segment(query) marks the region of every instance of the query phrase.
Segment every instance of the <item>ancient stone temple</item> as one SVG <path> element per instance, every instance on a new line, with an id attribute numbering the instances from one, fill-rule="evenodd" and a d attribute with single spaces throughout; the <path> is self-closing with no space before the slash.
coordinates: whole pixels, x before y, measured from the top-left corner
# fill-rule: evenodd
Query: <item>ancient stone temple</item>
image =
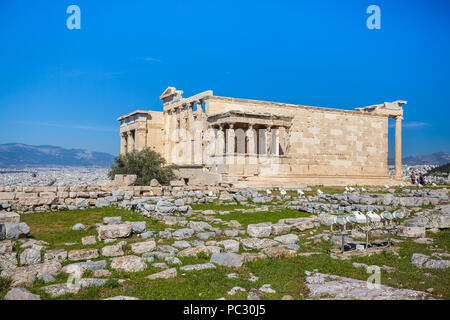
<path id="1" fill-rule="evenodd" d="M 393 183 L 401 181 L 401 125 L 404 101 L 386 102 L 381 104 L 349 110 L 345 110 L 279 103 L 215 96 L 212 91 L 206 91 L 187 98 L 182 97 L 182 91 L 169 86 L 160 97 L 163 102 L 163 112 L 137 110 L 120 118 L 121 154 L 148 147 L 162 154 L 169 163 L 177 164 L 180 168 L 180 175 L 186 182 L 211 184 L 223 182 L 239 186 L 274 186 L 293 187 L 308 184 L 338 185 L 347 184 L 367 185 Z M 395 118 L 395 181 L 388 177 L 388 118 Z"/>

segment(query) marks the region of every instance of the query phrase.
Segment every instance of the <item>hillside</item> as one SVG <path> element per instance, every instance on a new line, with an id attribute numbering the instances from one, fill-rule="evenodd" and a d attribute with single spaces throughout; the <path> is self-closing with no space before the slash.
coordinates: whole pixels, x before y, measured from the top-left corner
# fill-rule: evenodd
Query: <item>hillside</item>
<path id="1" fill-rule="evenodd" d="M 414 156 L 405 157 L 402 159 L 402 163 L 408 165 L 422 165 L 426 164 L 431 165 L 443 165 L 449 162 L 450 162 L 450 154 L 445 152 L 439 152 L 437 153 L 429 154 Z M 389 164 L 392 165 L 394 164 L 394 159 L 389 159 Z"/>
<path id="2" fill-rule="evenodd" d="M 34 146 L 17 143 L 1 144 L 0 147 L 0 168 L 12 168 L 35 167 L 64 166 L 76 166 L 99 167 L 109 167 L 112 163 L 115 157 L 109 153 L 97 152 L 81 149 L 67 149 L 55 146 L 41 145 L 43 146 Z"/>

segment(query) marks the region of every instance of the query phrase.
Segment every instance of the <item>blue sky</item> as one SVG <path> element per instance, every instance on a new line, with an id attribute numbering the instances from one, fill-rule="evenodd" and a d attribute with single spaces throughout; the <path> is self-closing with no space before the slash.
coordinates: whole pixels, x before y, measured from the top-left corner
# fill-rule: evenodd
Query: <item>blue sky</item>
<path id="1" fill-rule="evenodd" d="M 0 143 L 19 142 L 37 145 L 46 144 L 108 152 L 114 154 L 119 152 L 119 127 L 117 117 L 137 109 L 162 110 L 160 95 L 168 85 L 183 90 L 185 97 L 211 88 L 215 95 L 347 109 L 396 100 L 406 100 L 403 136 L 403 155 L 414 155 L 441 151 L 450 152 L 449 106 L 450 96 L 450 1 L 374 0 L 316 1 L 172 1 L 104 0 L 40 1 L 17 0 L 0 2 Z M 81 7 L 81 30 L 68 30 L 66 26 L 66 9 L 71 3 Z M 381 8 L 381 30 L 368 30 L 366 8 L 374 3 Z"/>

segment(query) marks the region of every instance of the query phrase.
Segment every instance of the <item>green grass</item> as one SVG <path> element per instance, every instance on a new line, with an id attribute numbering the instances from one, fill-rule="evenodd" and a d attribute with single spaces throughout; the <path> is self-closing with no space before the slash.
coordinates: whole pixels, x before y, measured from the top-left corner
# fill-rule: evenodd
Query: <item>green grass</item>
<path id="1" fill-rule="evenodd" d="M 158 231 L 163 230 L 168 226 L 151 220 L 140 215 L 139 213 L 117 208 L 109 207 L 107 208 L 100 208 L 85 210 L 64 211 L 47 213 L 37 213 L 21 215 L 21 221 L 25 222 L 30 226 L 31 230 L 30 237 L 51 243 L 51 248 L 60 248 L 64 247 L 64 243 L 81 243 L 81 237 L 92 235 L 97 235 L 98 233 L 95 227 L 95 223 L 102 223 L 104 217 L 118 216 L 122 216 L 122 221 L 146 221 L 148 230 Z M 86 230 L 73 231 L 71 227 L 80 222 L 86 226 Z M 81 246 L 86 248 L 90 247 L 94 248 L 99 246 L 100 244 L 89 246 Z M 71 246 L 70 249 L 76 249 L 80 246 Z"/>
<path id="2" fill-rule="evenodd" d="M 0 278 L 0 300 L 2 300 L 10 288 L 11 283 L 12 281 L 8 279 L 2 278 Z"/>
<path id="3" fill-rule="evenodd" d="M 254 224 L 264 222 L 268 222 L 277 223 L 281 219 L 286 218 L 290 218 L 307 217 L 311 215 L 310 213 L 293 210 L 287 209 L 275 209 L 264 212 L 255 212 L 245 213 L 237 211 L 232 212 L 226 215 L 215 216 L 218 217 L 225 221 L 236 220 L 245 228 L 246 228 L 248 224 Z"/>
<path id="4" fill-rule="evenodd" d="M 228 268 L 219 266 L 215 269 L 189 272 L 179 270 L 178 278 L 166 280 L 147 280 L 146 276 L 162 270 L 149 265 L 146 270 L 135 273 L 119 272 L 107 267 L 112 274 L 111 278 L 104 286 L 83 289 L 77 294 L 64 295 L 55 299 L 102 299 L 119 295 L 133 296 L 142 299 L 216 299 L 222 297 L 229 299 L 246 299 L 249 288 L 258 288 L 265 284 L 271 284 L 277 293 L 264 295 L 265 299 L 280 299 L 284 295 L 290 295 L 297 299 L 308 299 L 308 290 L 305 284 L 305 270 L 333 274 L 363 280 L 370 276 L 364 268 L 353 268 L 352 261 L 373 265 L 395 267 L 396 271 L 392 273 L 381 272 L 381 283 L 389 286 L 424 291 L 430 288 L 434 288 L 434 294 L 439 298 L 450 299 L 450 272 L 444 270 L 418 269 L 411 264 L 410 260 L 413 253 L 422 253 L 430 255 L 434 252 L 448 252 L 450 248 L 450 230 L 443 230 L 436 234 L 428 233 L 427 237 L 435 239 L 433 245 L 419 244 L 408 238 L 398 244 L 400 248 L 399 255 L 384 253 L 347 260 L 332 259 L 325 251 L 333 246 L 327 241 L 314 241 L 309 239 L 311 230 L 300 233 L 300 252 L 321 252 L 323 253 L 307 257 L 303 256 L 287 259 L 264 259 L 244 264 L 241 268 Z M 70 231 L 74 223 L 82 223 L 88 226 L 93 226 L 107 216 L 122 216 L 124 221 L 147 221 L 148 230 L 161 230 L 167 226 L 141 216 L 135 212 L 114 208 L 105 208 L 65 212 L 22 215 L 22 220 L 28 223 L 31 228 L 31 237 L 51 243 L 51 248 L 55 248 L 65 242 L 79 242 L 84 235 L 97 235 L 95 228 L 85 231 Z M 273 211 L 249 213 L 235 211 L 219 217 L 224 220 L 238 220 L 245 228 L 249 223 L 270 222 L 276 223 L 279 219 L 309 216 L 311 214 L 287 209 L 279 210 L 273 207 Z M 209 262 L 209 257 L 204 254 L 194 257 L 180 257 L 183 265 Z M 38 279 L 29 290 L 40 295 L 42 299 L 51 299 L 41 288 L 47 285 Z M 0 300 L 10 288 L 10 282 L 0 278 Z M 227 296 L 227 292 L 235 286 L 246 288 L 247 292 L 239 293 L 233 296 Z M 68 275 L 61 273 L 56 278 L 56 284 L 67 281 Z M 228 279 L 227 273 L 239 273 L 239 279 Z M 257 282 L 249 282 L 250 273 L 260 278 Z M 313 229 L 314 234 L 322 233 L 326 227 Z M 119 279 L 127 280 L 123 284 L 119 284 Z M 432 250 L 436 246 L 443 250 L 438 251 Z M 93 276 L 88 271 L 84 277 Z M 170 238 L 163 243 L 171 243 Z M 131 237 L 128 242 L 135 241 Z M 99 243 L 93 247 L 104 245 Z"/>
<path id="5" fill-rule="evenodd" d="M 251 208 L 251 207 L 239 204 L 227 204 L 207 203 L 204 203 L 200 204 L 192 204 L 190 205 L 193 210 L 205 210 L 226 211 L 232 211 L 238 209 L 246 209 Z"/>

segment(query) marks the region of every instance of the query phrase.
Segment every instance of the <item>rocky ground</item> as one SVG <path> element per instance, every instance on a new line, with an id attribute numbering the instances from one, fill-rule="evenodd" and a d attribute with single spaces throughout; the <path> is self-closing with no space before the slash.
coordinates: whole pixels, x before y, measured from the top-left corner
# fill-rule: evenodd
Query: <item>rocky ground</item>
<path id="1" fill-rule="evenodd" d="M 97 184 L 102 181 L 108 179 L 107 174 L 110 169 L 107 168 L 83 167 L 57 167 L 53 168 L 35 168 L 13 169 L 0 169 L 0 185 L 3 186 L 84 186 Z"/>
<path id="2" fill-rule="evenodd" d="M 108 179 L 107 174 L 110 168 L 80 167 L 55 167 L 53 168 L 34 168 L 12 169 L 4 169 L 0 168 L 0 186 L 84 186 L 95 185 L 103 181 Z M 420 165 L 410 166 L 404 165 L 402 170 L 404 178 L 408 181 L 413 171 L 417 174 L 424 174 L 436 166 L 434 165 Z M 449 183 L 448 177 L 427 177 L 430 183 Z M 395 168 L 394 166 L 389 166 L 389 175 L 393 177 Z"/>
<path id="3" fill-rule="evenodd" d="M 231 190 L 219 192 L 179 192 L 174 196 L 137 197 L 117 189 L 107 203 L 98 203 L 97 207 L 55 212 L 18 215 L 6 210 L 0 216 L 0 237 L 5 238 L 0 244 L 0 298 L 9 299 L 390 299 L 450 299 L 450 272 L 450 207 L 447 187 L 431 188 L 393 188 L 373 187 L 345 189 L 341 187 L 308 187 L 298 191 L 281 191 Z M 365 235 L 358 227 L 351 228 L 345 238 L 348 247 L 357 248 L 361 254 L 343 259 L 332 250 L 340 247 L 342 237 L 331 232 L 329 224 L 335 216 L 345 216 L 354 211 L 401 212 L 403 217 L 392 238 L 395 250 L 364 256 Z M 387 242 L 388 234 L 380 226 L 370 233 L 370 243 L 374 245 Z M 367 281 L 374 274 L 374 270 L 379 270 L 380 286 L 373 288 Z"/>

